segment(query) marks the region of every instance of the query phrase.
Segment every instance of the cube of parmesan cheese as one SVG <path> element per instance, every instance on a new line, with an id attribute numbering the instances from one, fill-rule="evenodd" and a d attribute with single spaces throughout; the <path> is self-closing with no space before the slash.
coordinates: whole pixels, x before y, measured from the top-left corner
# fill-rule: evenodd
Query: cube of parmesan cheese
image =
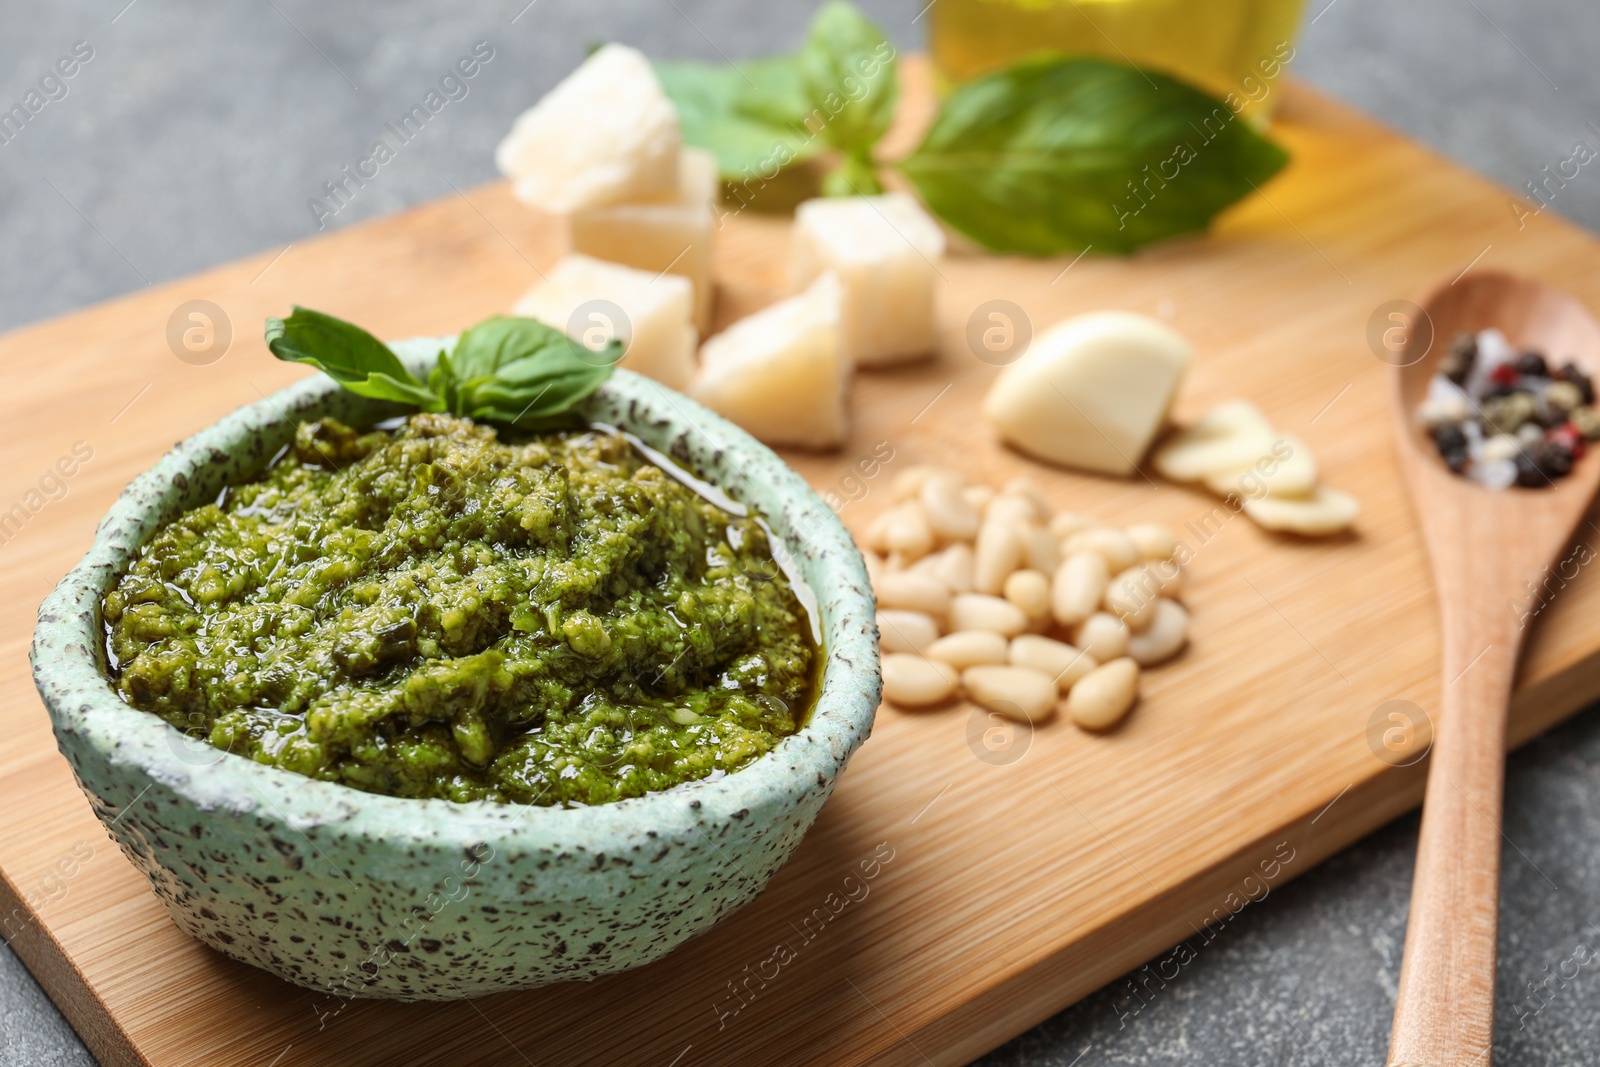
<path id="1" fill-rule="evenodd" d="M 716 157 L 703 149 L 685 147 L 679 157 L 677 188 L 669 195 L 653 200 L 591 208 L 573 213 L 570 219 L 572 251 L 653 272 L 667 271 L 688 278 L 694 287 L 695 325 L 702 335 L 710 330 L 714 288 L 711 276 L 711 249 L 714 218 L 713 205 L 721 189 Z"/>
<path id="2" fill-rule="evenodd" d="M 831 273 L 817 280 L 809 289 L 743 319 L 704 344 L 701 353 L 701 368 L 689 392 L 694 398 L 770 445 L 824 448 L 841 445 L 847 432 L 846 396 L 851 367 L 841 348 L 841 286 Z"/>
<path id="3" fill-rule="evenodd" d="M 937 266 L 945 247 L 944 234 L 911 195 L 898 193 L 879 196 L 825 198 L 803 202 L 797 210 L 791 238 L 789 272 L 791 287 L 799 290 L 827 271 L 838 275 L 843 301 L 842 318 L 846 352 L 856 365 L 869 367 L 897 364 L 931 354 L 936 342 L 935 298 Z"/>
<path id="4" fill-rule="evenodd" d="M 575 254 L 566 256 L 514 306 L 513 314 L 535 318 L 560 329 L 588 347 L 597 349 L 612 339 L 623 340 L 625 352 L 619 365 L 652 378 L 671 388 L 683 390 L 693 377 L 697 333 L 692 321 L 692 287 L 688 279 L 672 274 L 658 274 Z"/>
<path id="5" fill-rule="evenodd" d="M 513 181 L 515 195 L 527 204 L 556 214 L 609 204 L 671 195 L 678 185 L 677 169 L 681 140 L 677 111 L 665 94 L 646 56 L 634 49 L 610 43 L 601 48 L 515 121 L 513 128 L 495 150 L 498 168 Z"/>

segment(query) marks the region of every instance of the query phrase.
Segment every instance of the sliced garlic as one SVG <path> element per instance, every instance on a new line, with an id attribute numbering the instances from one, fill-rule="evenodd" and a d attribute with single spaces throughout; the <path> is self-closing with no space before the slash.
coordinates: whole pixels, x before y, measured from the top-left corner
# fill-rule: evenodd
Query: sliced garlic
<path id="1" fill-rule="evenodd" d="M 1259 499 L 1246 499 L 1243 504 L 1244 511 L 1263 528 L 1312 536 L 1323 536 L 1344 530 L 1351 525 L 1359 512 L 1359 502 L 1350 494 L 1320 485 L 1306 498 L 1263 497 Z"/>

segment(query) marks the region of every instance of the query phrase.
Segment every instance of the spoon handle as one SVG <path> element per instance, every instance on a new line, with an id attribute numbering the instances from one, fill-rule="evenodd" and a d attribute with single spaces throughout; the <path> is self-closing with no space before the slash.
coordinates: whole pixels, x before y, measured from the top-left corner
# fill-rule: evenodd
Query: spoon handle
<path id="1" fill-rule="evenodd" d="M 1432 749 L 1388 1064 L 1436 1067 L 1489 1067 L 1492 1045 L 1506 716 L 1520 635 L 1507 624 L 1449 626 L 1453 612 L 1447 612 L 1441 706 Z"/>

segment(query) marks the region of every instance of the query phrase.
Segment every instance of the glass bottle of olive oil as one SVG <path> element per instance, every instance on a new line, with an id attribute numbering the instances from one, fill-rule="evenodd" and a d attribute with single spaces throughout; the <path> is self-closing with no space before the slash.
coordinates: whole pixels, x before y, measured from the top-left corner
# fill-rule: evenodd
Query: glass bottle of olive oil
<path id="1" fill-rule="evenodd" d="M 1293 55 L 1292 43 L 1306 0 L 937 0 L 928 8 L 930 48 L 942 89 L 1005 66 L 1026 55 L 1046 50 L 1072 54 L 1092 54 L 1166 72 L 1223 99 L 1233 93 L 1242 105 L 1241 113 L 1261 123 L 1281 96 L 1282 65 Z"/>

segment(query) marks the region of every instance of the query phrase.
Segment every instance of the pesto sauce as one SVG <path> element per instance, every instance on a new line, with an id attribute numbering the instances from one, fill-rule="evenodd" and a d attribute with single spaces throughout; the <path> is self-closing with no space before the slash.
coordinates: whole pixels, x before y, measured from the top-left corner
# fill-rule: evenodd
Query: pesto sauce
<path id="1" fill-rule="evenodd" d="M 644 456 L 625 436 L 603 428 L 503 443 L 492 428 L 449 416 L 418 414 L 394 428 L 360 432 L 330 419 L 300 425 L 292 445 L 263 475 L 176 519 L 155 534 L 103 602 L 113 683 L 126 702 L 228 751 L 308 776 L 399 797 L 591 805 L 654 792 L 743 767 L 795 732 L 809 707 L 820 657 L 806 609 L 774 557 L 763 521 L 725 509 Z"/>

